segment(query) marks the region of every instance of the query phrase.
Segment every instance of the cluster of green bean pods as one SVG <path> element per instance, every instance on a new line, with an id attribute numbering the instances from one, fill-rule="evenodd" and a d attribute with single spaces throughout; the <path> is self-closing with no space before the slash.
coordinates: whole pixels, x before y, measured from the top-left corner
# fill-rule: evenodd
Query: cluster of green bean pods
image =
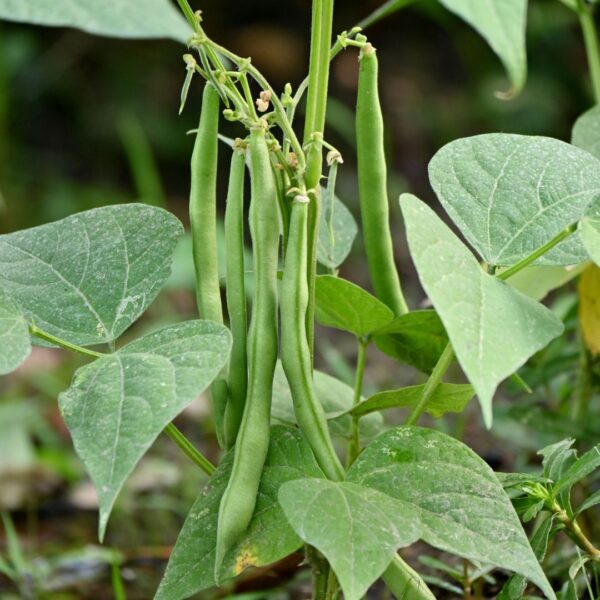
<path id="1" fill-rule="evenodd" d="M 279 251 L 279 238 L 277 192 L 265 136 L 265 128 L 261 123 L 253 127 L 250 137 L 251 189 L 250 228 L 252 240 L 255 277 L 255 285 L 250 326 L 248 336 L 248 388 L 242 419 L 234 449 L 234 461 L 228 485 L 221 500 L 218 521 L 215 567 L 215 580 L 219 582 L 221 564 L 226 554 L 245 531 L 253 515 L 261 476 L 269 445 L 271 404 L 274 372 L 278 351 L 277 322 L 277 274 Z"/>
<path id="2" fill-rule="evenodd" d="M 398 315 L 409 312 L 401 289 L 399 276 L 395 265 L 392 241 L 389 224 L 389 207 L 387 191 L 387 175 L 384 145 L 384 133 L 383 120 L 378 91 L 378 62 L 376 50 L 369 42 L 361 47 L 360 58 L 356 120 L 357 155 L 358 163 L 359 195 L 363 236 L 367 257 L 369 272 L 376 295 Z"/>

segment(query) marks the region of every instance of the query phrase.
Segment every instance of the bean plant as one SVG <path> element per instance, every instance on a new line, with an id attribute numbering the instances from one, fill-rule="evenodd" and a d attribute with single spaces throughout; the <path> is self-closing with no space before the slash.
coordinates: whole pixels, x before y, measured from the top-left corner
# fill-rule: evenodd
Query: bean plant
<path id="1" fill-rule="evenodd" d="M 422 600 L 436 598 L 423 577 L 403 559 L 401 551 L 419 541 L 465 560 L 464 574 L 442 564 L 464 587 L 469 564 L 485 579 L 496 568 L 510 574 L 498 598 L 522 598 L 530 582 L 549 600 L 558 597 L 540 563 L 553 536 L 563 531 L 580 553 L 561 598 L 577 598 L 576 577 L 600 562 L 600 552 L 579 522 L 580 513 L 600 503 L 598 491 L 573 506 L 570 489 L 600 467 L 600 444 L 578 457 L 570 439 L 542 449 L 543 472 L 498 474 L 467 445 L 435 428 L 419 425 L 424 414 L 461 413 L 476 396 L 485 428 L 493 426 L 493 397 L 507 378 L 525 386 L 517 371 L 565 332 L 561 317 L 541 303 L 543 294 L 525 294 L 514 284 L 543 269 L 552 290 L 600 260 L 600 114 L 595 107 L 577 122 L 572 143 L 539 136 L 487 133 L 450 142 L 439 150 L 428 165 L 429 181 L 448 219 L 408 192 L 399 198 L 410 255 L 432 308 L 417 309 L 406 301 L 394 257 L 387 179 L 377 50 L 366 35 L 370 24 L 411 4 L 411 0 L 390 0 L 355 28 L 333 35 L 334 0 L 313 0 L 308 77 L 295 89 L 275 90 L 248 57 L 239 56 L 209 36 L 211 17 L 178 0 L 181 13 L 165 1 L 88 3 L 78 12 L 66 2 L 0 1 L 0 17 L 50 25 L 71 25 L 99 34 L 129 37 L 172 37 L 187 44 L 180 110 L 193 110 L 194 79 L 204 80 L 201 108 L 192 157 L 189 209 L 199 319 L 164 327 L 122 345 L 120 337 L 145 311 L 166 281 L 182 224 L 169 211 L 143 204 L 113 205 L 76 214 L 56 222 L 0 236 L 0 370 L 5 375 L 20 366 L 35 345 L 65 348 L 88 358 L 58 400 L 63 419 L 99 495 L 99 539 L 103 540 L 118 493 L 136 465 L 162 432 L 210 477 L 183 524 L 155 599 L 179 600 L 302 550 L 313 574 L 313 598 L 359 600 L 379 577 L 397 599 Z M 356 120 L 360 227 L 373 294 L 338 274 L 358 229 L 351 214 L 336 196 L 336 181 L 344 166 L 343 155 L 327 140 L 326 113 L 330 62 L 341 52 L 354 52 L 359 63 Z M 525 34 L 527 0 L 438 0 L 476 29 L 503 61 L 512 84 L 505 97 L 517 94 L 526 81 Z M 353 389 L 314 368 L 315 321 L 356 337 L 357 361 Z M 206 389 L 223 457 L 214 467 L 173 424 L 175 417 Z M 373 344 L 389 356 L 426 374 L 425 383 L 362 397 L 367 350 Z M 600 102 L 600 58 L 593 18 L 595 1 L 561 0 L 581 22 L 596 102 Z M 224 287 L 220 281 L 217 247 L 217 169 L 222 161 L 230 164 L 224 222 L 226 254 Z M 402 426 L 386 427 L 381 413 L 391 407 L 409 408 Z M 446 382 L 446 372 L 457 362 L 468 383 Z M 236 123 L 238 138 L 219 137 L 223 119 Z M 530 541 L 520 519 L 537 523 Z M 297 107 L 304 101 L 303 123 Z"/>

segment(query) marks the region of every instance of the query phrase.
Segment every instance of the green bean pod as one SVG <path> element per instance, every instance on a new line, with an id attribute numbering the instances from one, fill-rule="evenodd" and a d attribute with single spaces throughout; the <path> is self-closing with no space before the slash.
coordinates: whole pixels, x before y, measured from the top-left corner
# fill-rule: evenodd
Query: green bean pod
<path id="1" fill-rule="evenodd" d="M 217 251 L 217 221 L 216 198 L 218 152 L 218 127 L 220 107 L 220 97 L 213 85 L 207 83 L 204 88 L 201 113 L 191 160 L 191 186 L 189 207 L 196 281 L 196 295 L 199 314 L 201 318 L 223 324 L 223 314 L 220 291 Z M 211 386 L 211 399 L 216 431 L 220 445 L 223 445 L 223 417 L 227 400 L 227 385 L 223 375 L 218 377 Z"/>
<path id="2" fill-rule="evenodd" d="M 329 479 L 340 482 L 344 476 L 344 471 L 335 452 L 329 432 L 324 411 L 314 391 L 312 375 L 312 362 L 305 324 L 306 315 L 309 299 L 307 274 L 309 203 L 307 197 L 299 196 L 294 202 L 291 214 L 290 232 L 287 246 L 282 284 L 281 307 L 281 317 L 282 337 L 281 350 L 283 367 L 291 390 L 296 418 L 302 432 L 309 443 L 320 467 Z"/>
<path id="3" fill-rule="evenodd" d="M 398 315 L 409 312 L 402 292 L 398 272 L 395 265 L 389 222 L 389 208 L 387 190 L 387 173 L 384 148 L 384 135 L 383 120 L 378 91 L 378 62 L 375 48 L 367 43 L 361 50 L 359 71 L 356 122 L 359 194 L 363 235 L 370 276 L 376 296 L 386 304 Z"/>
<path id="4" fill-rule="evenodd" d="M 234 445 L 242 418 L 247 388 L 247 313 L 244 265 L 244 197 L 245 153 L 243 149 L 234 148 L 232 155 L 224 223 L 226 254 L 226 297 L 229 319 L 229 324 L 233 339 L 228 376 L 228 386 L 229 394 L 225 414 L 225 442 L 227 449 Z"/>
<path id="5" fill-rule="evenodd" d="M 215 566 L 215 580 L 219 582 L 221 565 L 226 554 L 245 531 L 253 515 L 261 476 L 269 445 L 271 402 L 274 372 L 277 356 L 277 275 L 279 248 L 279 236 L 277 194 L 263 127 L 257 126 L 251 131 L 250 146 L 251 174 L 251 195 L 250 228 L 253 246 L 253 259 L 256 278 L 248 340 L 248 387 L 243 416 L 234 450 L 234 461 L 228 485 L 221 500 L 218 521 Z"/>

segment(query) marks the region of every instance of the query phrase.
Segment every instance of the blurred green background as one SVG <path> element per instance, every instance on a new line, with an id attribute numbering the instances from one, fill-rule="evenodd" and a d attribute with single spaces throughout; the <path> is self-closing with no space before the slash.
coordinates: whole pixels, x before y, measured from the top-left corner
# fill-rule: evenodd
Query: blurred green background
<path id="1" fill-rule="evenodd" d="M 97 206 L 139 200 L 165 206 L 186 223 L 189 163 L 193 140 L 186 132 L 196 127 L 201 91 L 199 77 L 193 80 L 184 114 L 178 116 L 179 96 L 185 73 L 182 46 L 170 41 L 128 41 L 97 37 L 64 28 L 45 28 L 2 22 L 0 26 L 0 233 L 29 227 Z M 115 598 L 110 564 L 118 564 L 129 599 L 151 598 L 176 534 L 204 478 L 166 439 L 160 439 L 121 495 L 109 531 L 106 553 L 95 547 L 96 514 L 94 493 L 74 453 L 56 407 L 56 395 L 67 387 L 72 373 L 84 360 L 40 347 L 20 370 L 0 381 L 0 509 L 11 511 L 19 535 L 4 535 L 4 554 L 22 550 L 26 578 L 17 585 L 0 574 L 0 598 Z M 409 190 L 435 205 L 427 180 L 427 162 L 440 147 L 455 138 L 495 131 L 552 136 L 568 141 L 573 120 L 592 104 L 584 49 L 577 22 L 571 12 L 554 0 L 531 0 L 527 37 L 530 76 L 522 94 L 507 102 L 494 94 L 510 87 L 498 58 L 474 31 L 434 1 L 425 0 L 380 22 L 367 32 L 380 54 L 380 90 L 387 128 L 390 198 Z M 520 394 L 521 403 L 501 402 L 494 434 L 483 431 L 477 406 L 472 406 L 464 418 L 442 421 L 441 428 L 464 438 L 494 466 L 504 471 L 536 462 L 535 449 L 575 433 L 563 416 L 579 355 L 576 339 L 576 296 L 568 290 L 555 300 L 572 334 L 535 359 L 526 374 L 546 391 L 528 398 L 509 384 L 503 395 Z M 250 56 L 278 91 L 289 81 L 295 88 L 307 71 L 310 15 L 310 0 L 206 0 L 201 3 L 207 34 L 239 54 Z M 338 178 L 338 194 L 358 219 L 353 119 L 358 67 L 356 50 L 348 49 L 333 61 L 327 136 L 342 151 L 345 161 Z M 195 316 L 189 248 L 181 247 L 170 284 L 139 323 L 135 331 Z M 352 339 L 328 330 L 318 348 L 319 366 L 343 379 L 351 379 L 355 350 Z M 418 381 L 419 375 L 373 350 L 369 356 L 365 391 Z M 301 573 L 292 588 L 281 588 L 294 569 L 284 563 L 271 573 L 253 573 L 236 592 L 276 587 L 269 597 L 305 597 L 307 579 Z M 197 402 L 178 423 L 212 460 L 218 455 L 205 402 Z M 424 300 L 406 250 L 398 207 L 392 201 L 392 226 L 399 266 L 412 307 Z M 337 1 L 334 31 L 348 29 L 378 6 L 379 1 L 347 2 Z M 369 285 L 359 236 L 340 274 L 362 285 Z M 579 429 L 582 439 L 597 437 L 597 424 Z M 224 159 L 219 194 L 223 205 L 228 162 Z M 223 122 L 223 134 L 233 136 L 240 133 L 232 123 Z"/>

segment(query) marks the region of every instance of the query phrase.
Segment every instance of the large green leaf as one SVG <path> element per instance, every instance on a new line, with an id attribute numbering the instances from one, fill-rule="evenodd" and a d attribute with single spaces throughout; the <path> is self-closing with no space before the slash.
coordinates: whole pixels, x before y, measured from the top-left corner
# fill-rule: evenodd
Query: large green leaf
<path id="1" fill-rule="evenodd" d="M 476 30 L 488 43 L 503 63 L 510 77 L 514 92 L 520 91 L 526 81 L 527 66 L 525 36 L 527 13 L 527 0 L 452 0 L 439 0 L 446 8 L 459 16 Z"/>
<path id="2" fill-rule="evenodd" d="M 192 34 L 191 28 L 169 0 L 104 0 L 95 2 L 88 0 L 0 0 L 0 19 L 49 26 L 59 26 L 74 27 L 93 34 L 124 38 L 170 38 L 184 43 Z"/>
<path id="3" fill-rule="evenodd" d="M 406 194 L 401 199 L 409 246 L 422 284 L 444 323 L 459 362 L 478 395 L 486 424 L 492 425 L 492 398 L 499 383 L 518 369 L 536 352 L 545 346 L 564 329 L 561 321 L 542 305 L 512 288 L 507 284 L 485 273 L 471 253 L 433 211 L 416 197 Z"/>
<path id="4" fill-rule="evenodd" d="M 418 540 L 421 534 L 418 513 L 413 506 L 398 501 L 386 494 L 370 488 L 346 482 L 337 483 L 320 479 L 303 479 L 284 484 L 279 490 L 279 501 L 290 524 L 302 540 L 316 548 L 327 558 L 339 580 L 346 600 L 359 600 L 375 580 L 385 571 L 399 547 L 407 546 Z"/>
<path id="5" fill-rule="evenodd" d="M 471 560 L 487 563 L 522 574 L 542 589 L 548 598 L 555 598 L 554 594 L 535 556 L 509 499 L 491 468 L 469 448 L 457 440 L 434 430 L 416 427 L 403 427 L 384 432 L 362 452 L 347 474 L 347 481 L 370 487 L 413 506 L 419 511 L 423 540 L 435 547 Z"/>
<path id="6" fill-rule="evenodd" d="M 588 253 L 590 258 L 598 265 L 600 265 L 600 199 L 596 199 L 587 209 L 579 225 L 579 233 L 584 246 Z"/>
<path id="7" fill-rule="evenodd" d="M 566 228 L 579 220 L 590 203 L 600 192 L 600 162 L 588 153 L 569 144 L 551 138 L 505 134 L 487 134 L 454 141 L 442 148 L 429 163 L 429 175 L 432 186 L 445 209 L 467 239 L 488 264 L 502 266 L 510 266 L 531 254 Z M 576 264 L 587 259 L 587 254 L 577 236 L 571 236 L 538 260 L 537 264 L 554 265 Z"/>
<path id="8" fill-rule="evenodd" d="M 337 379 L 323 372 L 314 370 L 314 384 L 316 394 L 327 414 L 334 413 L 339 415 L 328 422 L 331 435 L 336 437 L 349 438 L 351 434 L 352 419 L 346 412 L 353 406 L 354 398 L 354 392 L 351 387 Z M 289 425 L 296 425 L 296 420 L 291 393 L 284 371 L 280 362 L 278 361 L 275 371 L 273 386 L 272 419 L 274 423 Z M 365 440 L 372 439 L 383 430 L 383 417 L 379 414 L 371 414 L 360 420 L 360 429 L 361 437 Z"/>
<path id="9" fill-rule="evenodd" d="M 107 355 L 77 370 L 70 388 L 59 396 L 59 405 L 77 452 L 83 461 L 98 492 L 100 509 L 99 536 L 103 537 L 107 521 L 118 492 L 138 461 L 165 427 L 206 388 L 227 363 L 231 345 L 231 335 L 224 326 L 207 321 L 189 321 L 176 325 L 167 327 L 138 339 L 113 354 Z"/>
<path id="10" fill-rule="evenodd" d="M 600 106 L 595 106 L 582 114 L 576 121 L 573 127 L 571 142 L 572 144 L 589 152 L 600 159 Z"/>
<path id="11" fill-rule="evenodd" d="M 419 311 L 412 311 L 396 318 L 386 326 L 375 332 L 373 338 L 377 347 L 387 355 L 401 362 L 409 364 L 426 373 L 432 372 L 448 342 L 448 338 L 444 326 L 437 313 L 433 310 L 421 310 Z"/>
<path id="12" fill-rule="evenodd" d="M 224 562 L 222 579 L 234 577 L 250 566 L 261 566 L 277 561 L 298 549 L 302 542 L 290 527 L 277 500 L 277 496 L 280 486 L 286 482 L 309 477 L 323 477 L 308 445 L 297 429 L 274 425 L 271 434 L 269 451 L 264 467 L 254 516 L 244 537 L 229 553 Z M 180 532 L 155 600 L 179 600 L 215 585 L 214 568 L 216 533 L 220 500 L 228 482 L 233 460 L 233 452 L 229 452 L 219 466 L 192 507 Z"/>
<path id="13" fill-rule="evenodd" d="M 329 275 L 317 276 L 315 292 L 316 298 L 316 316 L 321 324 L 350 332 L 359 337 L 366 336 L 390 323 L 394 318 L 394 313 L 384 304 L 379 300 L 357 285 L 347 280 Z"/>
<path id="14" fill-rule="evenodd" d="M 320 216 L 317 245 L 317 260 L 326 267 L 335 269 L 343 263 L 349 254 L 357 234 L 358 228 L 354 218 L 344 203 L 334 196 L 333 211 L 330 210 L 329 200 L 326 190 L 322 187 L 322 207 Z"/>
<path id="15" fill-rule="evenodd" d="M 417 404 L 421 398 L 425 385 L 423 384 L 385 391 L 377 393 L 350 409 L 345 413 L 361 417 L 375 412 L 392 408 L 398 408 L 411 407 Z M 439 418 L 448 412 L 462 412 L 474 395 L 473 386 L 466 384 L 441 383 L 436 389 L 425 407 L 425 411 L 435 418 Z M 331 418 L 332 414 L 327 416 Z"/>
<path id="16" fill-rule="evenodd" d="M 9 295 L 0 287 L 0 375 L 8 373 L 17 368 L 25 359 L 29 354 L 31 350 L 31 345 L 28 326 L 19 308 Z"/>
<path id="17" fill-rule="evenodd" d="M 84 346 L 113 341 L 136 320 L 154 299 L 170 273 L 171 256 L 179 236 L 183 230 L 181 223 L 167 211 L 141 204 L 124 204 L 89 210 L 53 223 L 0 236 L 0 286 L 8 292 L 22 309 L 26 317 L 42 329 L 72 343 Z"/>

